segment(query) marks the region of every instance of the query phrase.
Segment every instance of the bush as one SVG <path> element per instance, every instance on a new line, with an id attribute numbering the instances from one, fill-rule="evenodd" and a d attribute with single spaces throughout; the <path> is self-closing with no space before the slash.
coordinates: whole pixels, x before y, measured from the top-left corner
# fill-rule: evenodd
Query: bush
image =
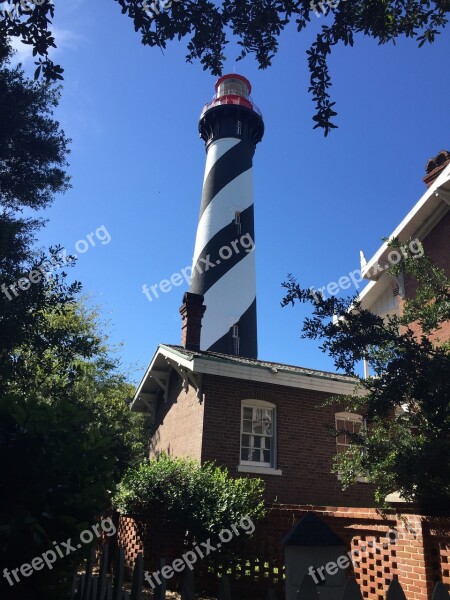
<path id="1" fill-rule="evenodd" d="M 265 514 L 263 498 L 264 485 L 262 480 L 257 478 L 232 478 L 225 468 L 217 467 L 210 463 L 201 465 L 192 459 L 174 458 L 162 453 L 158 459 L 146 462 L 128 470 L 118 487 L 113 503 L 121 513 L 139 516 L 157 514 L 159 519 L 180 528 L 195 540 L 203 540 L 238 522 L 244 517 L 248 517 L 254 522 L 262 518 Z"/>

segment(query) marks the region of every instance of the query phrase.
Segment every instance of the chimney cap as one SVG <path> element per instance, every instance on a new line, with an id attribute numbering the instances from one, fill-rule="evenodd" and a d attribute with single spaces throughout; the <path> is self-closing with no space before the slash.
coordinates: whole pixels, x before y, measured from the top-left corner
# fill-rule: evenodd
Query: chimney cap
<path id="1" fill-rule="evenodd" d="M 202 305 L 204 301 L 204 297 L 203 295 L 190 292 L 185 292 L 183 296 L 183 304 L 188 304 L 194 306 L 200 306 Z"/>
<path id="2" fill-rule="evenodd" d="M 426 174 L 423 180 L 429 188 L 432 183 L 433 183 L 447 165 L 450 164 L 450 151 L 446 150 L 441 150 L 437 155 L 428 160 L 425 167 Z"/>

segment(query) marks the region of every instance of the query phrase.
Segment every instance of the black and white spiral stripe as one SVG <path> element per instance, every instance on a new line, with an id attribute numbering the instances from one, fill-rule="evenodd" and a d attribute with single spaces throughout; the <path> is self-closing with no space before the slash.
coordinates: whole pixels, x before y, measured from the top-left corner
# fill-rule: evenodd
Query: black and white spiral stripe
<path id="1" fill-rule="evenodd" d="M 231 137 L 225 137 L 213 141 L 208 148 L 201 207 L 193 260 L 193 269 L 190 292 L 204 295 L 206 310 L 202 324 L 201 349 L 233 354 L 232 325 L 238 325 L 239 335 L 239 355 L 253 357 L 257 355 L 256 300 L 255 256 L 253 251 L 249 251 L 248 240 L 254 241 L 254 219 L 252 162 L 254 146 L 246 141 Z M 235 223 L 235 214 L 240 213 L 240 226 Z M 239 242 L 245 236 L 247 249 Z"/>

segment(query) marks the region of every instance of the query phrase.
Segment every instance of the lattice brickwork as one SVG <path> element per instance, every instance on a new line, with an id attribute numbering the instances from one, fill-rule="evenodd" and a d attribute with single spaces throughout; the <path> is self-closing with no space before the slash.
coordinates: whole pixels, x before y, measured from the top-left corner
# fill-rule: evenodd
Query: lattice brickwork
<path id="1" fill-rule="evenodd" d="M 397 514 L 393 511 L 382 514 L 375 509 L 361 508 L 285 505 L 274 506 L 264 521 L 257 524 L 255 537 L 250 543 L 244 560 L 238 562 L 228 571 L 233 589 L 247 599 L 261 595 L 261 591 L 273 586 L 281 595 L 284 585 L 284 559 L 281 539 L 302 516 L 312 511 L 345 541 L 353 557 L 353 568 L 348 569 L 347 574 L 353 574 L 360 585 L 364 598 L 368 600 L 385 600 L 387 589 L 392 579 L 399 579 L 408 600 L 430 600 L 435 581 L 442 581 L 450 591 L 450 518 L 427 517 L 411 514 Z M 188 550 L 183 544 L 183 537 L 178 534 L 157 527 L 158 519 L 153 519 L 153 526 L 144 521 L 121 516 L 118 532 L 118 543 L 124 546 L 126 564 L 129 568 L 140 550 L 144 553 L 145 568 L 153 571 L 159 569 L 159 558 L 165 556 L 168 564 Z M 196 564 L 195 573 L 201 589 L 214 589 L 218 568 L 207 558 L 201 563 Z"/>

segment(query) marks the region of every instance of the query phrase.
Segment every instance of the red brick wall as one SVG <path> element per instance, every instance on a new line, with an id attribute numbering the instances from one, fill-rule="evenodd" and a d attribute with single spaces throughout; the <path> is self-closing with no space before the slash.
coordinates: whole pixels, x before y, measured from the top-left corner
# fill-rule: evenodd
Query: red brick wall
<path id="1" fill-rule="evenodd" d="M 277 598 L 284 598 L 284 549 L 280 541 L 302 516 L 311 511 L 321 518 L 331 529 L 345 541 L 348 550 L 352 549 L 353 565 L 347 571 L 347 575 L 354 575 L 361 588 L 364 598 L 371 600 L 385 600 L 387 588 L 392 579 L 398 579 L 405 592 L 407 600 L 431 600 L 432 592 L 436 581 L 442 581 L 450 592 L 450 517 L 431 517 L 407 512 L 397 513 L 392 510 L 382 513 L 376 509 L 324 506 L 275 505 L 264 520 L 256 524 L 255 535 L 244 556 L 229 571 L 233 598 L 243 599 L 260 598 L 270 586 L 278 591 Z M 138 551 L 143 551 L 145 568 L 151 572 L 159 567 L 158 557 L 165 556 L 169 565 L 175 558 L 180 558 L 188 548 L 184 547 L 178 532 L 154 529 L 155 518 L 148 521 L 121 516 L 117 542 L 124 547 L 127 567 L 132 567 Z M 214 593 L 216 588 L 215 575 L 208 572 L 208 557 L 202 564 L 197 563 L 194 570 L 197 591 L 207 589 Z M 170 590 L 176 584 L 176 580 L 168 580 Z"/>
<path id="2" fill-rule="evenodd" d="M 155 421 L 155 431 L 150 442 L 150 458 L 154 456 L 162 451 L 175 456 L 191 457 L 200 460 L 203 428 L 203 418 L 204 406 L 198 402 L 194 389 L 190 386 L 187 394 L 182 387 L 181 378 L 172 372 L 168 383 L 169 387 L 167 402 L 159 401 Z"/>
<path id="3" fill-rule="evenodd" d="M 262 476 L 266 484 L 266 501 L 294 504 L 329 504 L 355 506 L 370 506 L 374 505 L 372 485 L 364 483 L 358 483 L 346 492 L 342 491 L 336 475 L 330 473 L 333 458 L 336 453 L 336 440 L 326 426 L 335 428 L 336 407 L 319 407 L 329 395 L 319 392 L 215 376 L 204 376 L 203 389 L 205 396 L 204 431 L 201 461 L 213 460 L 237 474 L 240 452 L 241 400 L 256 399 L 271 402 L 277 406 L 277 467 L 283 471 L 281 476 L 274 475 Z"/>
<path id="4" fill-rule="evenodd" d="M 313 511 L 345 541 L 354 558 L 353 573 L 348 570 L 348 575 L 353 574 L 361 588 L 364 597 L 373 600 L 385 600 L 387 588 L 392 579 L 399 579 L 408 600 L 430 600 L 434 586 L 436 581 L 442 581 L 450 591 L 450 517 L 430 517 L 416 514 L 398 513 L 392 510 L 382 513 L 376 509 L 348 507 L 300 506 L 279 506 L 274 508 L 266 522 L 257 526 L 258 539 L 264 541 L 266 552 L 268 547 L 276 548 L 275 557 L 278 562 L 283 559 L 283 549 L 279 543 L 283 536 L 307 511 Z"/>
<path id="5" fill-rule="evenodd" d="M 426 252 L 437 265 L 445 270 L 446 274 L 450 276 L 450 212 L 449 210 L 441 220 L 424 239 L 422 243 Z M 433 340 L 442 342 L 450 339 L 450 320 L 441 326 L 438 332 L 429 337 Z M 405 291 L 406 297 L 413 297 L 417 287 L 415 280 L 409 276 L 405 276 Z M 420 334 L 420 328 L 416 323 L 410 327 L 418 334 Z M 402 311 L 403 299 L 399 298 L 400 313 Z"/>

